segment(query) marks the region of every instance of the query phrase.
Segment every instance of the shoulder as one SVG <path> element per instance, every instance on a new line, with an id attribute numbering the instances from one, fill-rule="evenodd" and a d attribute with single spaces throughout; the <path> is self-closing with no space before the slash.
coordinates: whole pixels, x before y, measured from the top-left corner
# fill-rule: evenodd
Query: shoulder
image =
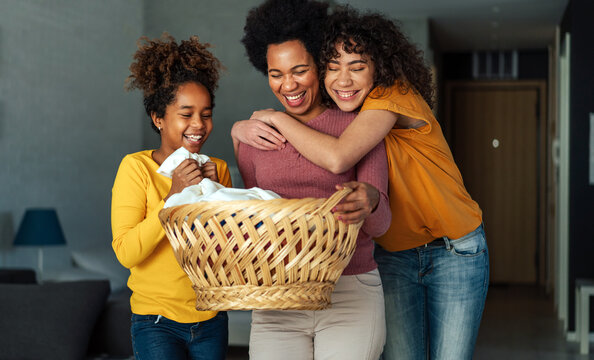
<path id="1" fill-rule="evenodd" d="M 118 169 L 114 184 L 114 188 L 127 188 L 128 190 L 132 187 L 146 187 L 153 175 L 152 173 L 157 174 L 155 170 L 159 167 L 152 159 L 151 155 L 153 150 L 146 150 L 126 155 L 122 160 Z"/>
<path id="2" fill-rule="evenodd" d="M 148 167 L 152 161 L 154 164 L 154 160 L 152 158 L 152 152 L 155 150 L 144 150 L 134 153 L 128 154 L 123 158 L 121 162 L 121 166 L 139 166 Z"/>
<path id="3" fill-rule="evenodd" d="M 360 111 L 373 110 L 386 110 L 394 113 L 403 115 L 412 119 L 422 120 L 429 125 L 435 119 L 431 109 L 418 92 L 411 86 L 407 88 L 403 88 L 400 82 L 397 82 L 389 88 L 380 87 L 376 87 L 367 97 Z"/>
<path id="4" fill-rule="evenodd" d="M 124 157 L 121 162 L 118 171 L 119 174 L 125 173 L 129 174 L 133 176 L 132 174 L 143 174 L 144 177 L 151 172 L 151 170 L 157 171 L 158 165 L 152 158 L 152 152 L 155 150 L 145 150 L 138 152 L 129 154 Z"/>
<path id="5" fill-rule="evenodd" d="M 145 150 L 134 153 L 128 154 L 122 159 L 127 161 L 146 162 L 148 158 L 149 159 L 152 160 L 152 152 L 155 150 Z"/>
<path id="6" fill-rule="evenodd" d="M 400 82 L 396 82 L 390 87 L 383 87 L 379 86 L 373 89 L 367 96 L 363 105 L 362 111 L 366 109 L 377 109 L 381 108 L 389 110 L 389 107 L 397 105 L 412 108 L 416 107 L 419 100 L 417 91 L 411 86 L 406 87 Z"/>

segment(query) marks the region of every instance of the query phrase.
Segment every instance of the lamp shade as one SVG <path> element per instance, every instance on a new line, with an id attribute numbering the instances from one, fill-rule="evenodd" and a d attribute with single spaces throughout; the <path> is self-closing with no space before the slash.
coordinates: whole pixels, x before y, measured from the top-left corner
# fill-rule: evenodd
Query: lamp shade
<path id="1" fill-rule="evenodd" d="M 65 244 L 65 239 L 55 209 L 27 209 L 19 227 L 17 234 L 14 241 L 14 245 L 23 246 L 34 246 L 57 245 Z"/>

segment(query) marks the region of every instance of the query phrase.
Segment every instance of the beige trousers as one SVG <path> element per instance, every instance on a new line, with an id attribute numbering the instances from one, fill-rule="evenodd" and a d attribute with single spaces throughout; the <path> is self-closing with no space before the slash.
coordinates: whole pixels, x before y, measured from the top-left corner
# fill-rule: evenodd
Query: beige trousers
<path id="1" fill-rule="evenodd" d="M 377 360 L 382 352 L 386 337 L 383 292 L 378 271 L 374 270 L 367 273 L 340 277 L 332 294 L 332 308 L 318 311 L 273 311 L 267 310 L 253 311 L 249 353 L 251 360 Z"/>

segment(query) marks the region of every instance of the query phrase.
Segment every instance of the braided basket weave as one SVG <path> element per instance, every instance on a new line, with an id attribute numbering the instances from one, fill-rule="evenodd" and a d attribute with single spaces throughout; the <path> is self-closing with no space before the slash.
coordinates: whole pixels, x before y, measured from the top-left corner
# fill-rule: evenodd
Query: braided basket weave
<path id="1" fill-rule="evenodd" d="M 306 198 L 302 199 L 289 199 L 199 202 L 162 209 L 159 217 L 179 263 L 191 280 L 197 296 L 196 310 L 300 309 L 305 310 L 320 310 L 330 306 L 330 296 L 336 282 L 355 251 L 357 234 L 361 224 L 347 225 L 336 220 L 330 210 L 352 190 L 343 188 L 327 199 Z"/>

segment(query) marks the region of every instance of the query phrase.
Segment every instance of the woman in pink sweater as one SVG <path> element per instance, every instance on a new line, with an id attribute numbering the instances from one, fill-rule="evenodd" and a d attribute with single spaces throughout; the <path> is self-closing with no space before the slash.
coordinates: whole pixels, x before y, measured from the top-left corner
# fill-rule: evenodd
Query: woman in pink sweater
<path id="1" fill-rule="evenodd" d="M 378 145 L 354 167 L 336 175 L 315 165 L 303 157 L 290 145 L 279 151 L 263 151 L 234 141 L 238 165 L 246 187 L 256 186 L 274 191 L 285 198 L 328 197 L 340 186 L 348 186 L 355 190 L 346 200 L 335 208 L 335 214 L 341 220 L 350 223 L 365 220 L 358 237 L 355 254 L 338 281 L 332 296 L 332 308 L 319 311 L 253 311 L 250 351 L 250 359 L 354 359 L 378 359 L 385 341 L 383 293 L 376 263 L 373 259 L 373 237 L 383 234 L 387 229 L 391 220 L 387 195 L 387 161 L 383 142 Z M 260 6 L 251 10 L 247 18 L 243 42 L 250 60 L 255 67 L 267 76 L 271 90 L 282 104 L 286 112 L 308 126 L 338 137 L 356 115 L 343 112 L 336 108 L 328 108 L 322 104 L 317 64 L 321 42 L 321 28 L 327 16 L 327 4 L 309 0 L 269 0 Z"/>

